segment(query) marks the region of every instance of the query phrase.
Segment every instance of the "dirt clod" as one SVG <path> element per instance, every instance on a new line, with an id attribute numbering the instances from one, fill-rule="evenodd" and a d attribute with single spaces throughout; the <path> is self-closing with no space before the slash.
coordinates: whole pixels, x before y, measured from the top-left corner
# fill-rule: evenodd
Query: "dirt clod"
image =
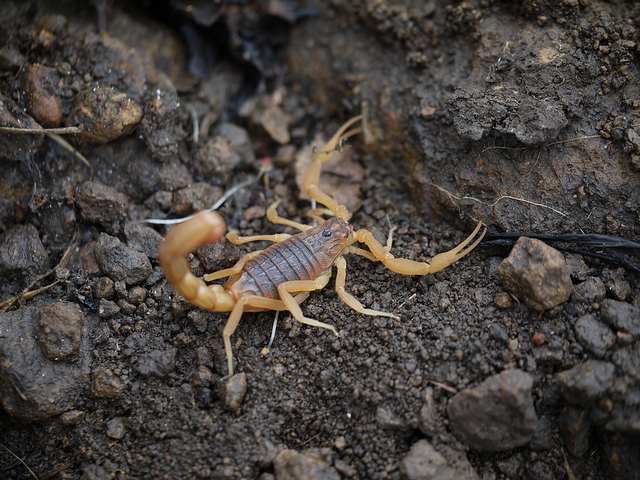
<path id="1" fill-rule="evenodd" d="M 591 304 L 595 302 L 600 302 L 606 297 L 606 288 L 603 280 L 599 277 L 590 277 L 573 288 L 572 301 L 583 304 Z"/>
<path id="2" fill-rule="evenodd" d="M 487 451 L 502 451 L 525 445 L 530 441 L 536 429 L 537 419 L 531 394 L 533 380 L 529 374 L 519 370 L 507 370 L 501 374 L 492 376 L 475 388 L 461 391 L 452 398 L 447 408 L 452 430 L 455 436 L 471 448 Z"/>
<path id="3" fill-rule="evenodd" d="M 583 345 L 585 349 L 589 351 L 599 358 L 603 357 L 607 351 L 615 345 L 616 336 L 607 325 L 597 320 L 595 316 L 591 314 L 587 314 L 579 319 L 574 326 L 577 340 Z"/>
<path id="4" fill-rule="evenodd" d="M 172 210 L 174 214 L 181 216 L 185 216 L 200 210 L 211 207 L 222 195 L 222 190 L 205 182 L 198 182 L 174 193 Z"/>
<path id="5" fill-rule="evenodd" d="M 601 399 L 610 391 L 614 384 L 615 380 L 615 365 L 610 362 L 595 360 L 589 360 L 570 369 L 559 373 L 558 378 L 559 387 L 563 395 L 568 402 L 574 405 L 586 407 L 591 406 Z"/>
<path id="6" fill-rule="evenodd" d="M 157 250 L 163 239 L 163 237 L 155 230 L 147 226 L 136 224 L 125 224 L 124 232 L 128 246 L 143 253 L 148 257 L 153 259 L 157 258 Z"/>
<path id="7" fill-rule="evenodd" d="M 37 229 L 31 224 L 17 226 L 0 234 L 0 275 L 8 278 L 12 278 L 25 285 L 32 279 L 48 270 L 50 264 L 49 257 L 40 240 Z"/>
<path id="8" fill-rule="evenodd" d="M 89 383 L 90 353 L 82 350 L 72 357 L 73 361 L 53 361 L 46 358 L 35 336 L 34 330 L 38 322 L 39 313 L 45 305 L 29 306 L 15 311 L 0 313 L 0 388 L 0 400 L 5 411 L 18 418 L 28 421 L 43 420 L 73 408 L 80 392 Z"/>
<path id="9" fill-rule="evenodd" d="M 177 348 L 169 348 L 164 350 L 155 350 L 141 355 L 135 367 L 137 372 L 144 376 L 148 376 L 153 375 L 157 377 L 163 377 L 169 374 L 175 367 Z"/>

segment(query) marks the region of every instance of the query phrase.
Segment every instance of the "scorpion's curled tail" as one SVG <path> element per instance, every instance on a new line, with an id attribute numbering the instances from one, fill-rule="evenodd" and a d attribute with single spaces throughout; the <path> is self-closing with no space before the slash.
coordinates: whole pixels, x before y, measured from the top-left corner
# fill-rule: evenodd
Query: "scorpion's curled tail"
<path id="1" fill-rule="evenodd" d="M 186 256 L 201 245 L 214 243 L 222 239 L 226 231 L 226 224 L 220 215 L 214 212 L 206 211 L 197 215 L 172 229 L 166 236 L 164 241 L 158 249 L 158 259 L 167 279 L 178 293 L 193 304 L 211 311 L 225 311 L 230 309 L 226 304 L 233 301 L 220 285 L 208 286 L 202 279 L 197 277 L 191 272 Z"/>

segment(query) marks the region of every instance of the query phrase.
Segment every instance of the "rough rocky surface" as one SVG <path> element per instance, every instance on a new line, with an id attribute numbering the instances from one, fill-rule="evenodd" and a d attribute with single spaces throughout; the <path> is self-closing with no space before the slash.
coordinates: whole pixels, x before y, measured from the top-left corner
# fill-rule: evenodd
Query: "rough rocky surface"
<path id="1" fill-rule="evenodd" d="M 245 236 L 293 231 L 264 219 L 265 208 L 280 197 L 279 214 L 306 223 L 309 206 L 296 183 L 317 138 L 327 137 L 368 104 L 370 130 L 342 145 L 344 164 L 328 166 L 321 185 L 337 185 L 349 194 L 355 228 L 368 228 L 383 243 L 394 225 L 393 255 L 424 261 L 464 240 L 479 218 L 511 232 L 604 233 L 639 241 L 638 4 L 595 0 L 554 2 L 335 0 L 328 2 L 191 2 L 188 9 L 175 8 L 180 2 L 107 2 L 6 1 L 0 10 L 0 124 L 34 129 L 33 134 L 0 133 L 0 302 L 20 294 L 38 275 L 54 270 L 31 287 L 39 289 L 0 312 L 0 429 L 3 443 L 41 478 L 311 478 L 398 479 L 407 477 L 631 479 L 640 471 L 639 289 L 635 270 L 579 252 L 563 251 L 574 293 L 556 307 L 538 312 L 504 291 L 496 269 L 510 252 L 500 247 L 480 248 L 435 276 L 399 276 L 364 258 L 348 254 L 347 289 L 367 307 L 397 313 L 401 321 L 359 315 L 340 301 L 331 282 L 302 304 L 304 314 L 335 326 L 340 336 L 301 325 L 281 313 L 269 352 L 274 312 L 246 313 L 232 339 L 239 389 L 229 388 L 221 332 L 229 314 L 197 310 L 175 294 L 164 278 L 154 251 L 168 227 L 138 222 L 191 213 L 244 181 L 219 209 L 230 227 Z M 229 266 L 264 243 L 237 246 L 226 243 L 200 248 L 188 261 L 197 276 Z M 506 424 L 517 411 L 515 424 L 528 427 L 519 448 L 489 452 L 473 438 L 458 439 L 454 433 L 486 431 L 512 438 Z M 485 408 L 461 427 L 447 406 L 475 396 L 516 401 L 504 410 Z M 91 133 L 109 131 L 97 139 L 63 136 L 91 167 L 40 129 L 77 123 Z M 0 449 L 0 477 L 34 478 L 6 449 Z M 42 337 L 40 312 L 75 304 L 70 315 L 50 316 Z M 42 341 L 62 356 L 57 360 L 43 356 Z M 515 371 L 520 381 L 505 382 Z"/>

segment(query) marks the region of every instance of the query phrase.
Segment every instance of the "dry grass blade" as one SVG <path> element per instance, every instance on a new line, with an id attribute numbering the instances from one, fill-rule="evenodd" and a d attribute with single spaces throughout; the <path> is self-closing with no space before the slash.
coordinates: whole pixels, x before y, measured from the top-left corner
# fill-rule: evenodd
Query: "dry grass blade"
<path id="1" fill-rule="evenodd" d="M 72 153 L 90 169 L 91 174 L 91 178 L 93 178 L 93 167 L 89 161 L 81 154 L 70 144 L 65 140 L 57 134 L 53 133 L 46 133 L 48 137 L 57 143 L 61 146 L 68 151 Z"/>
<path id="2" fill-rule="evenodd" d="M 1 446 L 14 457 L 23 465 L 36 480 L 38 480 L 38 478 L 35 474 L 30 468 L 24 461 L 24 460 L 17 455 L 2 443 L 0 443 L 0 447 Z"/>
<path id="3" fill-rule="evenodd" d="M 79 133 L 83 131 L 83 126 L 74 126 L 70 127 L 37 129 L 29 128 L 12 127 L 4 126 L 0 126 L 0 133 L 19 134 L 74 134 Z"/>

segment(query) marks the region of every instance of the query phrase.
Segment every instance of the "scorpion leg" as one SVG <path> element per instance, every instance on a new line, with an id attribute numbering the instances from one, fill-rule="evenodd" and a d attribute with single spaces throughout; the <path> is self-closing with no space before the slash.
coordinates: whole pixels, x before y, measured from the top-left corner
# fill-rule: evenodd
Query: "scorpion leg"
<path id="1" fill-rule="evenodd" d="M 286 239 L 291 237 L 291 235 L 284 233 L 269 235 L 239 236 L 234 232 L 229 232 L 226 237 L 231 243 L 238 245 L 255 241 L 270 241 L 275 243 L 279 243 Z"/>
<path id="2" fill-rule="evenodd" d="M 330 196 L 322 191 L 318 186 L 322 165 L 331 159 L 335 150 L 341 141 L 362 131 L 362 128 L 356 128 L 347 132 L 347 129 L 355 123 L 363 118 L 361 114 L 344 123 L 334 135 L 316 155 L 303 180 L 303 188 L 305 192 L 319 203 L 325 206 L 332 211 L 335 216 L 348 221 L 351 215 L 344 205 L 341 205 Z"/>
<path id="3" fill-rule="evenodd" d="M 269 206 L 266 213 L 268 218 L 272 223 L 277 224 L 283 225 L 290 226 L 304 232 L 313 227 L 312 226 L 304 224 L 288 219 L 281 217 L 277 214 L 277 208 L 282 201 L 279 199 Z"/>
<path id="4" fill-rule="evenodd" d="M 326 272 L 314 280 L 297 280 L 285 282 L 278 286 L 278 290 L 281 300 L 297 321 L 306 325 L 323 328 L 330 330 L 337 336 L 337 332 L 333 326 L 304 316 L 301 309 L 292 292 L 308 292 L 321 289 L 327 284 L 330 277 L 330 272 Z"/>
<path id="5" fill-rule="evenodd" d="M 233 366 L 233 355 L 230 338 L 236 330 L 241 318 L 243 312 L 251 309 L 251 307 L 260 310 L 272 310 L 277 311 L 290 310 L 289 306 L 280 300 L 272 299 L 254 295 L 244 295 L 239 298 L 232 311 L 223 330 L 223 338 L 228 366 L 228 375 L 223 378 L 225 380 L 232 376 L 234 371 Z M 306 300 L 309 295 L 308 291 L 298 293 L 293 298 L 296 306 Z"/>
<path id="6" fill-rule="evenodd" d="M 478 235 L 483 226 L 481 221 L 471 235 L 455 248 L 449 251 L 439 254 L 432 258 L 431 263 L 418 262 L 406 259 L 396 258 L 373 237 L 372 233 L 364 229 L 359 230 L 355 233 L 355 237 L 358 242 L 365 243 L 373 255 L 389 269 L 395 272 L 406 275 L 425 275 L 437 272 L 445 268 L 466 255 L 478 245 L 486 233 L 486 228 Z M 477 236 L 479 237 L 472 243 L 471 242 Z"/>
<path id="7" fill-rule="evenodd" d="M 256 256 L 262 252 L 261 250 L 248 253 L 238 261 L 233 267 L 208 274 L 204 276 L 204 280 L 208 282 L 222 278 L 231 277 L 229 276 L 240 274 L 243 268 L 247 261 Z"/>
<path id="8" fill-rule="evenodd" d="M 351 294 L 345 291 L 346 271 L 346 260 L 341 256 L 334 262 L 337 269 L 336 282 L 336 291 L 341 299 L 354 310 L 360 313 L 373 316 L 382 316 L 400 320 L 399 317 L 391 313 L 366 308 Z"/>

